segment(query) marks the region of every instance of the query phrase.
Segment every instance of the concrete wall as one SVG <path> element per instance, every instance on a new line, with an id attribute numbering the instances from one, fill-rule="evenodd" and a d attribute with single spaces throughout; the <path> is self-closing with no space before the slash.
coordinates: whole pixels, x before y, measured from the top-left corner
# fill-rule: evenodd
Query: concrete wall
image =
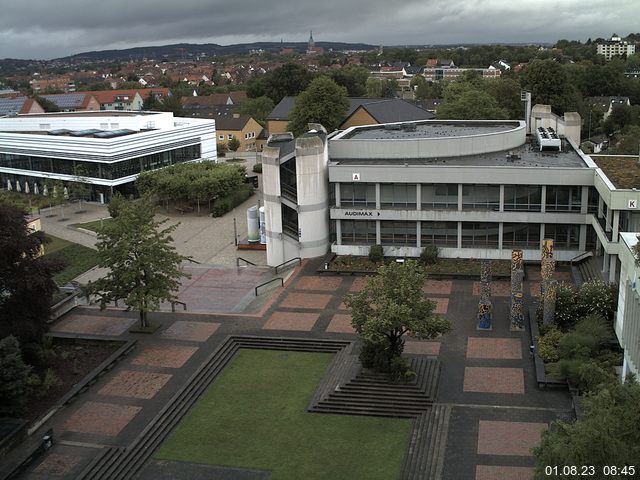
<path id="1" fill-rule="evenodd" d="M 619 341 L 624 350 L 623 376 L 629 373 L 640 374 L 640 283 L 639 279 L 640 271 L 635 265 L 635 258 L 630 248 L 638 242 L 635 233 L 622 233 L 622 246 L 619 256 L 621 263 L 618 303 L 615 322 L 615 330 Z"/>
<path id="2" fill-rule="evenodd" d="M 551 105 L 535 104 L 531 113 L 531 131 L 534 132 L 538 127 L 553 128 L 559 135 L 567 137 L 577 145 L 581 144 L 581 118 L 579 114 L 575 112 L 566 112 L 562 118 L 551 111 Z"/>
<path id="3" fill-rule="evenodd" d="M 276 266 L 282 263 L 287 259 L 286 256 L 282 223 L 280 179 L 280 148 L 268 146 L 263 149 L 262 156 L 263 171 L 262 176 L 263 197 L 265 210 L 265 227 L 267 239 L 267 264 L 271 266 Z"/>

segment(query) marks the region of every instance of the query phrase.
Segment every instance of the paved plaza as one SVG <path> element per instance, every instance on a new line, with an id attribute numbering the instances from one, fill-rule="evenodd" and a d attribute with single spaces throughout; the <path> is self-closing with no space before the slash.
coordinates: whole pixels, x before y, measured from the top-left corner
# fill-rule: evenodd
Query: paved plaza
<path id="1" fill-rule="evenodd" d="M 136 348 L 69 406 L 63 408 L 41 428 L 54 428 L 56 445 L 35 463 L 23 478 L 42 479 L 73 479 L 100 453 L 103 446 L 129 446 L 207 358 L 230 335 L 282 336 L 321 339 L 355 339 L 344 297 L 362 288 L 366 279 L 354 276 L 320 276 L 315 272 L 320 261 L 311 259 L 291 273 L 285 286 L 265 294 L 256 308 L 241 292 L 262 279 L 257 272 L 217 278 L 213 271 L 194 276 L 185 289 L 195 302 L 200 287 L 209 286 L 212 293 L 226 298 L 211 301 L 221 313 L 163 312 L 151 314 L 151 319 L 162 325 L 154 334 L 132 334 L 127 330 L 136 320 L 136 313 L 82 307 L 70 312 L 52 327 L 54 332 L 139 340 Z M 492 331 L 477 331 L 476 324 L 478 294 L 477 283 L 472 280 L 429 280 L 424 287 L 425 297 L 436 301 L 437 311 L 452 321 L 453 331 L 447 336 L 430 341 L 407 338 L 405 353 L 439 357 L 442 367 L 436 402 L 451 406 L 452 410 L 446 447 L 443 478 L 449 480 L 532 479 L 534 460 L 530 449 L 539 443 L 541 433 L 554 419 L 571 417 L 571 406 L 568 394 L 562 391 L 541 391 L 537 389 L 532 359 L 528 355 L 530 339 L 528 332 L 510 332 L 508 321 L 508 303 L 503 282 L 496 282 L 494 297 L 494 322 Z M 188 472 L 197 466 L 171 469 L 176 478 L 190 478 Z M 146 473 L 159 468 L 155 459 L 148 463 Z M 236 478 L 252 478 L 250 471 L 239 471 Z M 526 279 L 527 293 L 533 281 Z"/>

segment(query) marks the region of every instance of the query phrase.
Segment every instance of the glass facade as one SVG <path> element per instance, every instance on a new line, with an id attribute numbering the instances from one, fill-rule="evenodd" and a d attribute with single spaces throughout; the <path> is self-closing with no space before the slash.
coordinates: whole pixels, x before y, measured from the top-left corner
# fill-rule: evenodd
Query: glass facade
<path id="1" fill-rule="evenodd" d="M 380 184 L 381 196 L 381 208 L 404 209 L 416 209 L 417 203 L 417 188 L 416 184 Z"/>
<path id="2" fill-rule="evenodd" d="M 579 234 L 580 226 L 578 225 L 564 224 L 545 224 L 545 230 L 544 237 L 549 238 L 554 240 L 554 248 L 561 249 L 578 249 L 579 245 Z"/>
<path id="3" fill-rule="evenodd" d="M 349 183 L 340 184 L 340 198 L 341 206 L 348 207 L 363 207 L 376 208 L 376 184 L 359 183 L 347 184 Z"/>
<path id="4" fill-rule="evenodd" d="M 417 247 L 417 227 L 415 222 L 403 221 L 381 221 L 381 245 L 400 246 L 404 246 Z"/>
<path id="5" fill-rule="evenodd" d="M 163 152 L 110 163 L 106 162 L 93 162 L 45 157 L 28 156 L 0 153 L 0 167 L 59 174 L 74 175 L 111 180 L 121 178 L 140 173 L 145 170 L 149 170 L 193 160 L 199 159 L 201 155 L 201 147 L 199 143 L 198 145 L 183 147 Z"/>
<path id="6" fill-rule="evenodd" d="M 462 190 L 462 210 L 487 210 L 498 211 L 500 204 L 500 185 L 463 185 Z"/>
<path id="7" fill-rule="evenodd" d="M 341 240 L 343 244 L 366 245 L 371 245 L 376 244 L 376 221 L 356 220 L 341 220 Z"/>
<path id="8" fill-rule="evenodd" d="M 503 223 L 503 248 L 509 248 L 513 247 L 524 248 L 539 248 L 540 244 L 540 224 L 516 223 Z"/>
<path id="9" fill-rule="evenodd" d="M 435 222 L 421 221 L 421 244 L 423 247 L 427 245 L 433 245 L 456 248 L 457 247 L 458 227 L 458 222 Z"/>
<path id="10" fill-rule="evenodd" d="M 513 185 L 504 185 L 504 211 L 541 211 L 541 198 L 542 190 L 541 186 Z"/>
<path id="11" fill-rule="evenodd" d="M 566 211 L 579 212 L 581 209 L 581 195 L 582 187 L 578 186 L 547 186 L 546 191 L 546 211 L 549 212 L 558 211 L 556 212 Z"/>
<path id="12" fill-rule="evenodd" d="M 497 248 L 499 243 L 499 223 L 483 222 L 464 222 L 462 225 L 462 247 L 488 247 Z"/>
<path id="13" fill-rule="evenodd" d="M 428 184 L 426 185 L 421 185 L 421 205 L 423 209 L 450 209 L 457 210 L 458 206 L 458 184 Z"/>

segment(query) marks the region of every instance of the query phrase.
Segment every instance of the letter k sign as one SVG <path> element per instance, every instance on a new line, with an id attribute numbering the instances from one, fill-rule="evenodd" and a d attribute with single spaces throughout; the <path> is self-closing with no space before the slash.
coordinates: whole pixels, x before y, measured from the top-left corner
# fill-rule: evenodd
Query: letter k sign
<path id="1" fill-rule="evenodd" d="M 637 200 L 628 200 L 628 208 L 631 209 L 636 209 L 637 207 Z"/>

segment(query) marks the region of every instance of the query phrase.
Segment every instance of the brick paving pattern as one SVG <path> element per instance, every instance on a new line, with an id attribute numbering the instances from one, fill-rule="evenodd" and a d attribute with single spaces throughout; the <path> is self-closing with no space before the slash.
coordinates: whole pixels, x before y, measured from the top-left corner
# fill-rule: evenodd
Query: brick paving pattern
<path id="1" fill-rule="evenodd" d="M 506 281 L 491 281 L 491 295 L 498 297 L 509 297 L 511 293 L 510 290 L 510 282 Z M 476 280 L 473 284 L 473 296 L 480 296 L 480 282 Z"/>
<path id="2" fill-rule="evenodd" d="M 440 352 L 441 342 L 423 341 L 413 341 L 409 340 L 405 342 L 404 353 L 411 354 L 418 354 L 423 355 L 438 356 Z"/>
<path id="3" fill-rule="evenodd" d="M 74 413 L 68 418 L 64 425 L 64 430 L 74 431 L 73 432 L 111 436 L 116 436 L 135 416 L 141 409 L 141 407 L 126 405 L 120 405 L 98 402 L 87 401 Z"/>
<path id="4" fill-rule="evenodd" d="M 297 293 L 289 293 L 281 303 L 279 307 L 288 308 L 317 309 L 325 309 L 327 305 L 332 298 L 332 296 L 327 294 Z"/>
<path id="5" fill-rule="evenodd" d="M 295 285 L 294 288 L 298 290 L 310 290 L 329 291 L 333 292 L 339 288 L 342 282 L 342 278 L 335 277 L 311 276 L 302 277 Z"/>
<path id="6" fill-rule="evenodd" d="M 270 330 L 282 330 L 305 331 L 310 331 L 313 327 L 320 315 L 316 313 L 307 313 L 285 312 L 275 311 L 268 321 L 264 324 L 263 329 Z"/>
<path id="7" fill-rule="evenodd" d="M 351 315 L 343 314 L 335 314 L 326 329 L 326 332 L 339 333 L 348 333 L 355 334 L 355 331 L 351 324 L 352 319 Z"/>
<path id="8" fill-rule="evenodd" d="M 498 466 L 488 465 L 476 465 L 476 473 L 475 480 L 533 480 L 534 476 L 534 469 L 529 467 Z"/>
<path id="9" fill-rule="evenodd" d="M 51 330 L 57 332 L 111 336 L 120 336 L 130 328 L 136 321 L 137 319 L 100 316 L 72 314 L 69 318 L 54 326 Z"/>
<path id="10" fill-rule="evenodd" d="M 466 354 L 467 358 L 496 359 L 522 359 L 521 339 L 517 338 L 484 338 L 468 337 L 467 350 Z"/>
<path id="11" fill-rule="evenodd" d="M 132 398 L 149 399 L 153 398 L 164 385 L 171 379 L 172 375 L 168 374 L 124 370 L 119 372 L 102 388 L 97 392 L 101 395 L 125 397 Z"/>
<path id="12" fill-rule="evenodd" d="M 512 422 L 498 421 L 488 421 L 480 420 L 479 424 L 477 453 L 491 455 L 526 456 L 533 456 L 531 449 L 539 444 L 542 432 L 549 426 L 545 423 Z"/>
<path id="13" fill-rule="evenodd" d="M 203 342 L 207 341 L 212 334 L 219 328 L 220 324 L 218 323 L 213 323 L 190 321 L 176 321 L 160 335 L 164 338 L 168 338 L 176 340 L 183 340 L 188 341 Z"/>
<path id="14" fill-rule="evenodd" d="M 351 292 L 357 292 L 361 291 L 364 287 L 367 281 L 368 277 L 356 277 L 353 282 L 349 290 Z"/>
<path id="15" fill-rule="evenodd" d="M 541 293 L 541 283 L 539 282 L 529 282 L 530 284 L 530 295 L 533 297 L 539 297 Z"/>
<path id="16" fill-rule="evenodd" d="M 434 313 L 444 315 L 448 312 L 449 300 L 448 298 L 437 298 L 433 297 L 428 299 L 432 301 L 436 304 L 434 311 Z"/>
<path id="17" fill-rule="evenodd" d="M 153 367 L 170 368 L 181 368 L 191 357 L 198 349 L 198 347 L 173 345 L 151 345 L 147 346 L 137 355 L 130 361 L 134 365 L 141 365 Z"/>
<path id="18" fill-rule="evenodd" d="M 514 394 L 524 394 L 524 373 L 522 368 L 475 367 L 465 367 L 463 390 L 465 392 L 493 393 Z"/>
<path id="19" fill-rule="evenodd" d="M 423 291 L 427 294 L 442 294 L 447 295 L 451 294 L 453 283 L 451 280 L 427 280 L 423 287 Z"/>
<path id="20" fill-rule="evenodd" d="M 34 469 L 34 473 L 50 476 L 63 476 L 69 474 L 73 469 L 82 459 L 82 457 L 64 454 L 51 453 Z"/>

